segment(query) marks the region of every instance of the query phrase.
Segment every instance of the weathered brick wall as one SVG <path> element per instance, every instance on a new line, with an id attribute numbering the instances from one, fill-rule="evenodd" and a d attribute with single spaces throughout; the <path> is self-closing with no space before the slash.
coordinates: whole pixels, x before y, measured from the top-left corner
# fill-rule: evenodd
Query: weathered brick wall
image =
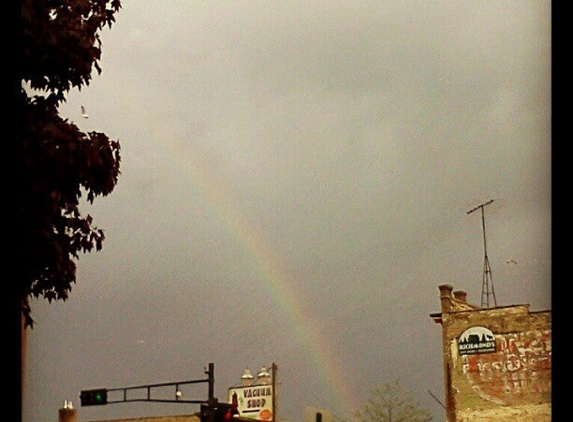
<path id="1" fill-rule="evenodd" d="M 454 302 L 447 304 L 444 300 L 449 293 L 442 291 L 442 312 L 438 321 L 442 323 L 446 388 L 449 409 L 447 415 L 450 422 L 496 421 L 511 418 L 512 422 L 551 422 L 551 311 L 529 312 L 529 305 L 519 305 L 484 309 L 456 307 Z M 464 347 L 466 333 L 475 329 L 488 338 L 482 342 L 483 350 L 474 343 Z M 473 334 L 475 340 L 479 335 Z"/>
<path id="2" fill-rule="evenodd" d="M 551 421 L 551 405 L 546 403 L 545 404 L 502 407 L 486 410 L 462 410 L 457 413 L 457 421 L 464 422 L 497 422 L 501 421 L 522 422 L 532 422 Z"/>

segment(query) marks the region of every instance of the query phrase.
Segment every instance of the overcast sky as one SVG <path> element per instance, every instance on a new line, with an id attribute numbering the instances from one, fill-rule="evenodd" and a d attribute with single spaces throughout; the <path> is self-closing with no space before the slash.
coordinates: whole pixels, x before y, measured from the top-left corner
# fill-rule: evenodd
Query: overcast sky
<path id="1" fill-rule="evenodd" d="M 28 337 L 28 360 L 23 409 L 25 422 L 54 422 L 65 399 L 73 402 L 82 421 L 194 413 L 199 405 L 132 403 L 80 408 L 79 390 L 95 387 L 113 388 L 203 378 L 206 365 L 215 363 L 215 395 L 223 400 L 247 367 L 254 373 L 274 362 L 278 367 L 278 419 L 302 422 L 306 406 L 328 409 L 344 417 L 365 404 L 370 390 L 397 379 L 437 421 L 444 420 L 444 410 L 429 392 L 444 401 L 441 328 L 428 315 L 440 311 L 438 285 L 446 283 L 468 292 L 469 303 L 481 304 L 484 251 L 481 213 L 467 211 L 492 199 L 494 203 L 484 207 L 488 255 L 497 305 L 530 304 L 531 311 L 551 309 L 551 36 L 551 1 L 255 1 L 125 0 L 113 27 L 102 32 L 102 75 L 94 72 L 90 87 L 70 93 L 60 112 L 85 131 L 100 131 L 122 143 L 121 176 L 113 193 L 83 208 L 106 233 L 103 251 L 80 256 L 76 283 L 67 302 L 31 302 L 36 325 Z M 207 386 L 195 398 L 207 398 Z M 83 104 L 90 118 L 79 116 Z"/>

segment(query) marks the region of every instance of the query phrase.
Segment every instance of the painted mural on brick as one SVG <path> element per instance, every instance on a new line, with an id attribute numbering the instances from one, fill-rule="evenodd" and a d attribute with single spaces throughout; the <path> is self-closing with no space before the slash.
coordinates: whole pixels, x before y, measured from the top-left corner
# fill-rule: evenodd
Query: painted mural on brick
<path id="1" fill-rule="evenodd" d="M 461 361 L 461 370 L 474 391 L 483 399 L 501 405 L 516 405 L 530 403 L 535 398 L 539 399 L 540 395 L 546 398 L 547 402 L 551 402 L 551 330 L 542 330 L 500 334 L 494 334 L 495 351 L 487 353 L 477 353 L 479 346 L 473 349 L 473 353 L 462 353 L 463 348 L 459 350 Z M 487 342 L 487 337 L 481 338 L 479 341 Z"/>

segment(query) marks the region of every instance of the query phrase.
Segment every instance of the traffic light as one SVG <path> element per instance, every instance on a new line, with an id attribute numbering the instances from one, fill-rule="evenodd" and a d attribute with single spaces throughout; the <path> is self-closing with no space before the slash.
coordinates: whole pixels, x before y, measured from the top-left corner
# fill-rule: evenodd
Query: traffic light
<path id="1" fill-rule="evenodd" d="M 218 410 L 218 415 L 219 415 L 216 421 L 217 422 L 231 422 L 233 418 L 234 417 L 239 415 L 239 413 L 237 407 L 232 404 L 226 403 L 219 403 L 219 406 L 221 406 Z"/>
<path id="2" fill-rule="evenodd" d="M 103 405 L 107 404 L 107 389 L 93 389 L 91 390 L 85 390 L 81 391 L 80 398 L 81 402 L 81 406 Z"/>
<path id="3" fill-rule="evenodd" d="M 215 422 L 215 410 L 212 406 L 201 404 L 200 409 L 200 418 L 201 422 Z"/>
<path id="4" fill-rule="evenodd" d="M 222 402 L 218 402 L 211 405 L 201 405 L 200 416 L 201 422 L 231 422 L 234 417 L 240 415 L 237 407 L 231 404 Z"/>

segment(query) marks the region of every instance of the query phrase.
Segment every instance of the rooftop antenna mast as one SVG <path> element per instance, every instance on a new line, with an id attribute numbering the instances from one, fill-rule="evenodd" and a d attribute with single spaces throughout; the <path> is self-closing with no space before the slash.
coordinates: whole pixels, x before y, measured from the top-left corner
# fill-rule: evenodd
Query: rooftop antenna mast
<path id="1" fill-rule="evenodd" d="M 479 209 L 481 210 L 482 227 L 483 233 L 484 257 L 483 273 L 482 280 L 482 285 L 481 306 L 483 309 L 484 306 L 489 308 L 490 304 L 490 296 L 492 297 L 494 306 L 497 307 L 490 266 L 487 251 L 486 235 L 485 226 L 484 207 L 495 201 L 492 199 L 468 211 L 467 215 Z"/>

